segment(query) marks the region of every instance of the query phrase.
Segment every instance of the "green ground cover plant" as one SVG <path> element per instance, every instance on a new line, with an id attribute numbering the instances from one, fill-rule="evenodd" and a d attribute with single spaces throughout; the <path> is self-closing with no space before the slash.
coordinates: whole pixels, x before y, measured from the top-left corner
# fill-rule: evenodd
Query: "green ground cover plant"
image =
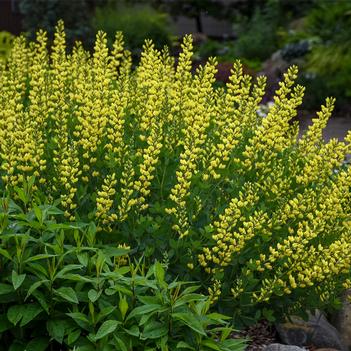
<path id="1" fill-rule="evenodd" d="M 103 350 L 206 350 L 239 351 L 244 349 L 243 341 L 227 339 L 232 330 L 227 321 L 229 317 L 209 311 L 211 300 L 198 292 L 199 287 L 190 282 L 169 281 L 164 266 L 158 261 L 147 268 L 143 259 L 136 261 L 130 259 L 128 248 L 103 244 L 99 239 L 93 222 L 58 223 L 55 219 L 64 213 L 53 205 L 38 205 L 28 197 L 23 198 L 23 189 L 18 188 L 18 194 L 22 199 L 17 203 L 7 198 L 2 199 L 0 207 L 1 229 L 0 260 L 1 273 L 0 280 L 0 350 L 20 351 L 64 350 Z"/>
<path id="2" fill-rule="evenodd" d="M 133 71 L 130 52 L 124 49 L 122 33 L 117 33 L 112 51 L 108 49 L 106 33 L 98 32 L 93 54 L 86 52 L 78 42 L 71 52 L 66 48 L 64 27 L 59 22 L 52 48 L 47 47 L 47 33 L 40 31 L 35 42 L 27 43 L 23 37 L 17 38 L 7 64 L 0 65 L 0 196 L 22 202 L 26 211 L 35 211 L 42 206 L 53 206 L 61 211 L 55 218 L 57 224 L 94 222 L 101 245 L 131 247 L 130 258 L 138 260 L 143 256 L 147 270 L 157 261 L 167 266 L 170 280 L 198 281 L 201 293 L 208 295 L 213 310 L 229 315 L 235 326 L 265 318 L 272 321 L 293 313 L 303 315 L 307 309 L 329 309 L 338 306 L 340 293 L 350 285 L 351 248 L 350 203 L 351 169 L 343 163 L 350 150 L 351 133 L 342 142 L 334 139 L 324 143 L 322 134 L 333 109 L 334 99 L 328 98 L 307 131 L 301 137 L 298 125 L 292 122 L 303 100 L 304 88 L 295 84 L 298 69 L 292 66 L 283 77 L 267 115 L 257 113 L 265 88 L 265 77 L 252 78 L 244 73 L 240 61 L 234 63 L 230 80 L 224 88 L 214 88 L 217 61 L 213 58 L 192 73 L 192 37 L 185 36 L 177 63 L 167 49 L 158 50 L 149 39 L 145 42 L 140 62 Z M 20 225 L 15 222 L 4 227 L 0 235 L 1 245 L 8 245 L 3 233 Z M 69 232 L 64 235 L 71 242 L 84 235 Z"/>

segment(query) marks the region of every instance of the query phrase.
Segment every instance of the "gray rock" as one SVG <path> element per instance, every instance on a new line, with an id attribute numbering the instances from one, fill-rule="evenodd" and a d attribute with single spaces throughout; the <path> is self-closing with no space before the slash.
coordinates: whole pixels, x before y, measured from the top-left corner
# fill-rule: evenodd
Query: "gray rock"
<path id="1" fill-rule="evenodd" d="M 280 344 L 276 343 L 275 343 L 267 346 L 263 351 L 306 351 L 306 349 L 297 346 Z"/>
<path id="2" fill-rule="evenodd" d="M 334 316 L 332 321 L 334 325 L 339 332 L 341 336 L 341 338 L 345 345 L 346 345 L 351 348 L 351 304 L 349 300 L 349 299 L 351 295 L 351 289 L 350 289 L 345 292 L 345 293 L 342 299 L 342 307 Z"/>
<path id="3" fill-rule="evenodd" d="M 281 340 L 285 344 L 301 346 L 306 345 L 313 345 L 318 348 L 334 348 L 343 351 L 347 351 L 348 349 L 346 345 L 342 342 L 341 337 L 337 329 L 330 324 L 322 313 L 318 312 L 314 315 L 310 314 L 309 320 L 305 321 L 300 318 L 292 317 L 291 321 L 277 325 L 277 330 Z"/>

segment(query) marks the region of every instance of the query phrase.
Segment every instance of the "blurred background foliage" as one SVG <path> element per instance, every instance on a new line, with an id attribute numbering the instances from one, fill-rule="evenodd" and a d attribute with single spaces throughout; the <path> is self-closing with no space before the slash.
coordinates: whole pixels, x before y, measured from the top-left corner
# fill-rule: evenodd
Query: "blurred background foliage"
<path id="1" fill-rule="evenodd" d="M 322 78 L 325 83 L 327 90 L 333 94 L 340 97 L 345 103 L 351 96 L 351 1 L 342 1 L 340 2 L 322 2 L 306 16 L 305 32 L 307 36 L 317 38 L 316 43 L 307 58 L 306 69 Z"/>
<path id="2" fill-rule="evenodd" d="M 22 22 L 17 25 L 32 39 L 39 28 L 43 28 L 51 35 L 58 20 L 62 18 L 65 23 L 69 43 L 73 44 L 74 40 L 81 40 L 86 48 L 92 48 L 95 33 L 99 28 L 107 32 L 109 43 L 112 43 L 116 31 L 124 31 L 126 46 L 132 51 L 134 58 L 138 56 L 145 38 L 151 38 L 159 48 L 168 45 L 176 54 L 182 34 L 192 31 L 195 41 L 195 59 L 199 65 L 211 56 L 217 56 L 219 60 L 218 84 L 222 84 L 226 82 L 230 73 L 231 63 L 237 58 L 241 59 L 250 74 L 266 74 L 271 85 L 278 81 L 283 73 L 290 64 L 297 64 L 300 68 L 300 81 L 309 88 L 309 94 L 305 102 L 305 109 L 313 109 L 327 96 L 334 95 L 337 99 L 337 108 L 350 110 L 351 88 L 349 83 L 351 72 L 351 1 L 347 0 L 73 0 L 2 0 L 0 7 L 7 3 L 19 13 Z M 6 30 L 2 20 L 0 15 L 0 32 Z"/>
<path id="3" fill-rule="evenodd" d="M 107 2 L 103 7 L 97 7 L 91 22 L 95 32 L 102 30 L 107 33 L 108 41 L 111 47 L 115 36 L 116 31 L 122 31 L 124 35 L 125 45 L 132 53 L 137 54 L 141 51 L 145 38 L 152 39 L 157 48 L 161 49 L 164 45 L 172 46 L 172 40 L 177 38 L 172 34 L 173 32 L 170 17 L 166 12 L 159 11 L 149 5 L 140 3 L 136 6 L 130 3 L 124 3 L 116 0 Z"/>
<path id="4" fill-rule="evenodd" d="M 79 0 L 19 0 L 19 10 L 23 17 L 22 24 L 23 29 L 27 34 L 30 39 L 34 39 L 36 32 L 39 28 L 45 29 L 52 38 L 55 26 L 60 18 L 64 20 L 66 29 L 68 42 L 72 44 L 74 40 L 79 40 L 84 41 L 88 46 L 92 43 L 91 38 L 93 33 L 89 21 L 90 16 L 92 16 L 95 6 L 99 4 L 99 0 L 95 1 Z"/>

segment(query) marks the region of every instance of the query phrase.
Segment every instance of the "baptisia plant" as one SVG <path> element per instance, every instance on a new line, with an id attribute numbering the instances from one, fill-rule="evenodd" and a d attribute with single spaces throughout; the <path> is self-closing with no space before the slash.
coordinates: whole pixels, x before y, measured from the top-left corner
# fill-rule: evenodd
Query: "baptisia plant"
<path id="1" fill-rule="evenodd" d="M 304 95 L 304 87 L 295 84 L 298 67 L 292 66 L 283 77 L 267 115 L 257 113 L 265 89 L 266 79 L 262 75 L 254 80 L 244 73 L 240 61 L 234 61 L 230 82 L 223 88 L 214 88 L 217 60 L 213 58 L 193 72 L 192 67 L 192 37 L 185 36 L 177 63 L 167 49 L 157 50 L 151 41 L 146 40 L 139 64 L 132 70 L 131 54 L 123 47 L 123 34 L 117 33 L 112 49 L 108 48 L 105 33 L 98 32 L 93 53 L 85 51 L 79 42 L 72 51 L 67 53 L 63 23 L 59 22 L 51 49 L 47 49 L 47 34 L 39 30 L 36 42 L 27 43 L 23 37 L 17 38 L 7 64 L 0 65 L 0 146 L 1 192 L 16 199 L 22 196 L 17 192 L 33 176 L 33 195 L 40 203 L 55 204 L 64 212 L 57 221 L 94 221 L 103 242 L 115 245 L 126 244 L 132 248 L 133 257 L 144 255 L 148 266 L 156 259 L 168 264 L 170 276 L 201 281 L 203 291 L 208 291 L 212 302 L 218 299 L 218 308 L 247 321 L 264 317 L 269 319 L 318 307 L 323 309 L 335 306 L 339 292 L 350 285 L 350 170 L 343 162 L 350 149 L 351 133 L 342 141 L 334 139 L 324 143 L 322 133 L 333 110 L 334 100 L 329 97 L 306 132 L 299 138 L 299 124 L 293 121 Z"/>

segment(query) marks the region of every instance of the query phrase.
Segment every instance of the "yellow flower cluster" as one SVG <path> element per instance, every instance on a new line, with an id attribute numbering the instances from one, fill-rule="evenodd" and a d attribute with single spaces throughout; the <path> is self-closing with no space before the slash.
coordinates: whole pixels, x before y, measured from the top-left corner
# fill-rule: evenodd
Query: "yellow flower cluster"
<path id="1" fill-rule="evenodd" d="M 60 204 L 69 220 L 95 217 L 100 231 L 115 231 L 141 241 L 151 233 L 166 244 L 172 239 L 174 250 L 185 246 L 183 263 L 188 265 L 189 273 L 198 272 L 199 266 L 207 272 L 212 283 L 209 293 L 213 302 L 219 298 L 221 290 L 230 291 L 237 302 L 245 294 L 254 303 L 264 303 L 284 294 L 292 296 L 300 291 L 313 291 L 326 300 L 333 280 L 348 286 L 350 281 L 351 253 L 351 169 L 344 162 L 351 149 L 351 133 L 342 141 L 333 139 L 326 143 L 321 136 L 333 109 L 334 99 L 328 99 L 305 134 L 300 136 L 298 124 L 292 122 L 302 101 L 304 88 L 295 84 L 298 68 L 290 67 L 276 92 L 273 103 L 265 117 L 256 112 L 265 92 L 266 77 L 253 78 L 244 74 L 240 61 L 234 62 L 231 76 L 226 87 L 214 88 L 217 61 L 213 58 L 195 70 L 192 66 L 193 44 L 190 35 L 184 38 L 179 59 L 175 60 L 166 49 L 158 50 L 149 39 L 145 43 L 139 65 L 132 69 L 131 53 L 125 49 L 122 33 L 117 33 L 113 47 L 109 49 L 105 32 L 98 32 L 93 52 L 87 51 L 77 42 L 70 53 L 66 46 L 63 22 L 58 22 L 52 48 L 48 50 L 46 32 L 39 31 L 35 42 L 28 44 L 23 37 L 17 38 L 6 63 L 0 62 L 0 156 L 1 196 L 5 190 L 13 194 L 30 178 L 35 178 L 33 190 L 38 190 L 51 199 L 60 199 Z"/>
<path id="2" fill-rule="evenodd" d="M 193 81 L 189 94 L 185 99 L 183 108 L 185 109 L 183 118 L 185 126 L 182 131 L 183 136 L 182 141 L 184 150 L 180 155 L 180 164 L 176 173 L 177 181 L 171 192 L 170 199 L 175 203 L 174 207 L 167 209 L 167 213 L 173 214 L 177 222 L 173 227 L 180 235 L 181 238 L 189 234 L 189 220 L 187 216 L 187 198 L 190 194 L 191 179 L 198 171 L 198 166 L 204 156 L 205 147 L 203 147 L 207 138 L 207 130 L 210 124 L 212 112 L 212 107 L 207 101 L 211 92 L 216 70 L 216 60 L 210 60 L 203 69 L 199 69 Z"/>
<path id="3" fill-rule="evenodd" d="M 96 204 L 96 218 L 103 223 L 101 225 L 106 225 L 117 220 L 117 215 L 114 213 L 109 213 L 113 205 L 114 196 L 116 192 L 115 187 L 117 182 L 115 178 L 114 172 L 112 175 L 108 175 L 104 180 L 104 184 L 102 186 L 102 190 L 98 191 L 97 195 Z M 111 230 L 108 226 L 109 232 Z"/>
<path id="4" fill-rule="evenodd" d="M 210 262 L 221 267 L 226 267 L 232 262 L 232 254 L 241 250 L 247 241 L 251 239 L 255 234 L 255 232 L 263 229 L 263 225 L 267 220 L 267 215 L 260 211 L 255 211 L 247 220 L 242 211 L 247 207 L 252 208 L 259 198 L 252 188 L 251 184 L 247 184 L 245 193 L 240 193 L 238 197 L 232 199 L 222 215 L 219 216 L 219 220 L 213 223 L 214 234 L 211 237 L 216 241 L 216 245 L 211 248 L 205 247 L 202 254 L 199 255 L 199 263 L 205 268 L 208 273 L 215 272 L 217 268 L 210 269 L 208 266 Z"/>

